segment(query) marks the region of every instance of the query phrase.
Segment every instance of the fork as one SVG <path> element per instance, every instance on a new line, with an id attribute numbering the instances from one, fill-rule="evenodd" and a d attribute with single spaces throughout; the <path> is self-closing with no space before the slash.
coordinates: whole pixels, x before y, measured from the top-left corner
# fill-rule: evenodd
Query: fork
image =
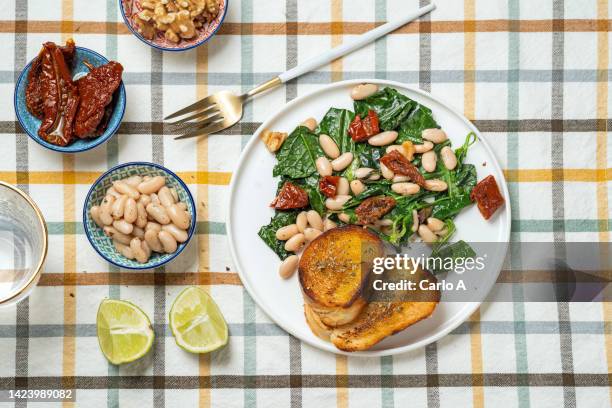
<path id="1" fill-rule="evenodd" d="M 229 91 L 221 91 L 200 100 L 166 117 L 165 120 L 183 117 L 168 124 L 176 126 L 176 133 L 187 131 L 182 135 L 175 137 L 175 139 L 183 139 L 205 135 L 209 135 L 229 128 L 236 124 L 242 117 L 244 104 L 256 95 L 277 87 L 291 80 L 358 49 L 393 31 L 423 15 L 435 9 L 435 5 L 432 3 L 401 18 L 380 26 L 323 53 L 261 84 L 244 94 L 236 95 Z"/>

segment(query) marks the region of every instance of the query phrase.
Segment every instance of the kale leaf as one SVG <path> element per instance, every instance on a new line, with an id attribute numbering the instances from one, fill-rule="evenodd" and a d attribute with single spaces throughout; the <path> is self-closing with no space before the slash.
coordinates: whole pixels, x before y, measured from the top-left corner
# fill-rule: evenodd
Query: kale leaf
<path id="1" fill-rule="evenodd" d="M 417 103 L 394 89 L 386 87 L 374 94 L 363 100 L 355 101 L 354 105 L 355 113 L 362 118 L 366 117 L 370 109 L 375 111 L 378 115 L 380 128 L 385 131 L 397 129 L 401 122 L 417 104 Z"/>
<path id="2" fill-rule="evenodd" d="M 331 108 L 322 119 L 316 131 L 317 135 L 326 134 L 334 140 L 342 153 L 354 151 L 355 144 L 348 134 L 348 129 L 355 116 L 353 112 L 343 109 Z"/>
<path id="3" fill-rule="evenodd" d="M 309 131 L 309 129 L 303 126 L 298 126 L 288 137 L 283 144 L 276 156 L 278 161 L 273 171 L 273 177 L 286 176 L 294 179 L 307 177 L 317 172 L 315 162 L 317 158 L 324 155 L 324 154 L 319 144 L 317 136 Z"/>
<path id="4" fill-rule="evenodd" d="M 295 223 L 298 211 L 282 212 L 277 211 L 274 217 L 272 218 L 270 223 L 259 230 L 258 234 L 265 243 L 278 255 L 281 260 L 283 260 L 293 254 L 287 251 L 284 248 L 285 243 L 276 238 L 276 231 L 280 228 Z"/>
<path id="5" fill-rule="evenodd" d="M 398 138 L 395 143 L 400 144 L 406 141 L 410 141 L 416 144 L 422 144 L 423 140 L 421 134 L 423 130 L 431 128 L 439 128 L 438 123 L 434 120 L 431 109 L 417 103 L 415 107 L 401 124 Z"/>

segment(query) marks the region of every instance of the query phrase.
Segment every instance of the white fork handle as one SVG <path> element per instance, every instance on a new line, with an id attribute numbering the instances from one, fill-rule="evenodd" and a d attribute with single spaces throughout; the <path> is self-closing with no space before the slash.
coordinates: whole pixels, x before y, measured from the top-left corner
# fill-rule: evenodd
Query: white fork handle
<path id="1" fill-rule="evenodd" d="M 310 59 L 299 65 L 279 75 L 280 80 L 284 83 L 288 81 L 318 68 L 357 49 L 362 47 L 391 32 L 425 14 L 435 9 L 435 5 L 432 3 L 415 11 L 397 20 L 385 24 L 367 32 L 362 34 L 355 38 L 327 51 L 322 54 Z"/>

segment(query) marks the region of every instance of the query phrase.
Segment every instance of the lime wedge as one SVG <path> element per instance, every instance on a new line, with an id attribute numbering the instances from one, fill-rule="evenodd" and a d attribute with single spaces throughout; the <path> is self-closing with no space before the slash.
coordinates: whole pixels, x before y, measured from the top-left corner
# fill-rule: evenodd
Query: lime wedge
<path id="1" fill-rule="evenodd" d="M 205 353 L 213 351 L 227 344 L 228 338 L 228 330 L 227 325 L 220 310 L 208 293 L 197 287 L 193 286 L 185 289 L 176 298 L 171 308 L 169 317 L 171 329 L 177 344 L 187 351 L 194 353 Z"/>
<path id="2" fill-rule="evenodd" d="M 100 303 L 97 316 L 97 334 L 101 350 L 107 359 L 112 363 L 117 365 L 134 361 L 145 355 L 151 348 L 154 339 L 154 335 L 149 318 L 140 308 L 129 302 L 120 300 L 106 299 Z"/>

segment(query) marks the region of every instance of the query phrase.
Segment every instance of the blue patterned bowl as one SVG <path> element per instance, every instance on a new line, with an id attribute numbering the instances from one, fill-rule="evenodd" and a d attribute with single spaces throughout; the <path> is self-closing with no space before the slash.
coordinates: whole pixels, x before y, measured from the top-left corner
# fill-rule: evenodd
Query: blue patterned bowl
<path id="1" fill-rule="evenodd" d="M 106 130 L 102 135 L 96 138 L 88 139 L 77 139 L 67 146 L 63 147 L 52 144 L 47 142 L 38 136 L 38 131 L 41 121 L 35 117 L 27 110 L 25 98 L 25 93 L 27 85 L 27 77 L 33 61 L 30 61 L 20 74 L 15 88 L 14 103 L 17 118 L 21 126 L 28 135 L 28 136 L 41 145 L 51 150 L 67 153 L 77 153 L 89 150 L 106 142 L 118 129 L 125 111 L 126 101 L 126 94 L 123 82 L 121 83 L 113 103 L 115 104 L 114 109 Z M 73 78 L 80 78 L 89 71 L 84 62 L 84 60 L 95 66 L 100 66 L 109 62 L 105 57 L 89 49 L 81 47 L 76 47 L 73 71 L 72 69 Z"/>
<path id="2" fill-rule="evenodd" d="M 195 230 L 196 220 L 196 211 L 193 198 L 187 186 L 176 174 L 164 167 L 153 163 L 141 162 L 131 162 L 116 166 L 100 176 L 92 186 L 86 197 L 83 210 L 83 223 L 86 236 L 93 247 L 101 256 L 109 262 L 119 267 L 130 269 L 149 269 L 161 266 L 169 262 L 180 254 L 189 242 Z M 102 229 L 96 225 L 90 215 L 90 210 L 92 206 L 100 204 L 114 181 L 129 177 L 135 175 L 164 176 L 166 180 L 166 186 L 175 188 L 181 201 L 185 203 L 191 216 L 191 224 L 188 231 L 188 238 L 186 242 L 179 245 L 177 251 L 171 254 L 162 254 L 153 252 L 148 262 L 144 264 L 126 258 L 115 250 L 111 238 L 105 235 Z"/>

